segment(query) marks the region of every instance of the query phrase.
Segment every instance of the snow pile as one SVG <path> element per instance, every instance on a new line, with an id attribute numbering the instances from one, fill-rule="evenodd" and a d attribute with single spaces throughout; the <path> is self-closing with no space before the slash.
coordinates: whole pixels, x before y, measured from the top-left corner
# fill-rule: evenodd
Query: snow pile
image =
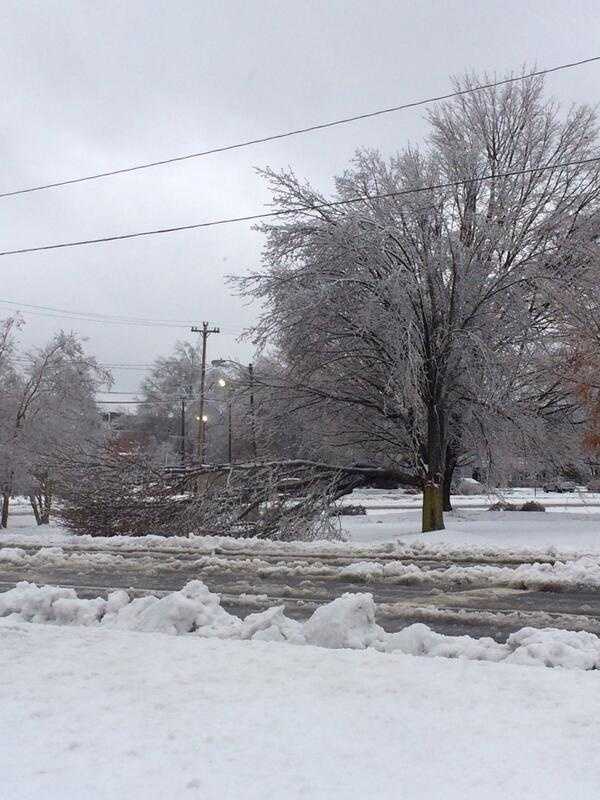
<path id="1" fill-rule="evenodd" d="M 530 565 L 522 564 L 514 572 L 514 581 L 511 585 L 516 587 L 550 589 L 556 590 L 562 587 L 576 588 L 600 588 L 600 565 L 597 558 L 583 557 L 565 562 L 558 561 L 554 564 L 542 563 L 535 563 Z"/>
<path id="2" fill-rule="evenodd" d="M 227 630 L 228 638 L 235 638 L 268 641 L 288 642 L 294 644 L 306 644 L 303 624 L 284 615 L 284 606 L 277 606 L 258 613 L 248 615 L 239 626 L 232 626 Z"/>
<path id="3" fill-rule="evenodd" d="M 488 636 L 477 639 L 467 636 L 451 636 L 440 634 L 430 629 L 427 625 L 420 623 L 415 623 L 397 633 L 388 634 L 376 644 L 376 648 L 388 652 L 397 652 L 418 656 L 440 657 L 484 661 L 500 661 L 505 660 L 509 653 L 506 646 L 500 644 Z"/>
<path id="4" fill-rule="evenodd" d="M 510 635 L 506 643 L 501 644 L 488 637 L 477 639 L 467 636 L 449 636 L 436 633 L 424 624 L 416 623 L 395 634 L 387 634 L 375 644 L 376 648 L 388 652 L 398 652 L 419 656 L 454 658 L 469 660 L 500 662 L 534 666 L 561 667 L 569 669 L 591 670 L 600 668 L 600 638 L 594 634 L 548 628 L 544 629 L 524 628 Z"/>
<path id="5" fill-rule="evenodd" d="M 361 581 L 366 581 L 378 578 L 383 577 L 384 573 L 384 566 L 378 562 L 358 561 L 340 569 L 339 576 L 343 579 Z"/>
<path id="6" fill-rule="evenodd" d="M 373 580 L 388 579 L 392 582 L 403 584 L 445 584 L 455 586 L 484 586 L 488 584 L 523 589 L 535 589 L 559 591 L 563 589 L 600 589 L 600 564 L 597 557 L 584 556 L 573 560 L 565 561 L 528 563 L 513 567 L 501 567 L 483 564 L 470 566 L 453 565 L 443 569 L 423 568 L 413 563 L 406 563 L 402 561 L 392 561 L 384 563 L 373 561 L 360 561 L 338 569 L 334 576 L 339 579 L 367 582 Z"/>
<path id="7" fill-rule="evenodd" d="M 339 648 L 362 649 L 374 645 L 378 639 L 387 636 L 384 630 L 375 623 L 375 605 L 372 595 L 367 593 L 350 594 L 346 593 L 333 601 L 316 609 L 312 616 L 303 624 L 306 643 L 329 648 Z"/>
<path id="8" fill-rule="evenodd" d="M 587 670 L 600 668 L 600 637 L 587 632 L 563 631 L 548 629 L 524 628 L 511 634 L 507 642 L 507 647 L 512 651 L 505 660 L 511 663 L 534 665 L 542 664 L 553 667 L 559 666 L 571 669 L 580 669 Z"/>
<path id="9" fill-rule="evenodd" d="M 88 599 L 80 599 L 73 589 L 48 586 L 41 587 L 27 582 L 20 582 L 15 588 L 0 595 L 0 617 L 8 616 L 11 620 L 39 623 L 54 623 L 60 625 L 87 625 L 98 624 L 105 612 L 108 602 L 101 598 Z"/>
<path id="10" fill-rule="evenodd" d="M 27 554 L 24 549 L 16 547 L 4 547 L 0 549 L 0 561 L 11 563 L 21 563 L 25 558 Z"/>
<path id="11" fill-rule="evenodd" d="M 220 605 L 220 597 L 210 592 L 203 582 L 195 580 L 185 585 L 183 589 L 160 598 L 149 596 L 138 598 L 130 601 L 127 593 L 121 590 L 116 607 L 102 619 L 102 623 L 118 629 L 179 634 L 193 631 L 204 636 L 220 635 L 222 631 L 239 622 L 238 618 L 227 613 Z M 109 601 L 114 598 L 114 594 L 109 596 Z"/>
<path id="12" fill-rule="evenodd" d="M 162 597 L 148 596 L 132 599 L 123 589 L 112 592 L 107 598 L 79 599 L 74 590 L 21 582 L 15 588 L 0 595 L 0 616 L 11 622 L 26 622 L 86 626 L 98 625 L 119 630 L 181 634 L 191 633 L 206 638 L 270 641 L 312 645 L 332 649 L 374 649 L 384 652 L 398 652 L 411 655 L 548 666 L 587 670 L 600 668 L 600 638 L 591 633 L 546 629 L 524 628 L 510 636 L 504 645 L 488 637 L 477 639 L 467 636 L 449 636 L 436 633 L 423 623 L 416 623 L 396 633 L 388 633 L 375 622 L 376 606 L 370 593 L 346 594 L 318 608 L 306 622 L 301 623 L 285 616 L 283 605 L 249 615 L 243 620 L 222 609 L 219 595 L 210 592 L 201 581 L 195 579 L 178 591 Z"/>
<path id="13" fill-rule="evenodd" d="M 46 564 L 53 564 L 63 560 L 68 556 L 61 547 L 43 547 L 33 554 L 29 553 L 25 549 L 17 547 L 0 547 L 0 561 L 22 565 L 25 563 L 33 565 Z"/>
<path id="14" fill-rule="evenodd" d="M 579 590 L 600 588 L 600 564 L 597 558 L 585 556 L 577 559 L 552 563 L 538 562 L 511 567 L 478 566 L 468 567 L 451 567 L 444 571 L 435 572 L 441 577 L 445 577 L 453 583 L 461 585 L 475 583 L 502 585 L 515 588 L 559 591 L 563 589 Z M 427 578 L 427 571 L 423 577 Z"/>

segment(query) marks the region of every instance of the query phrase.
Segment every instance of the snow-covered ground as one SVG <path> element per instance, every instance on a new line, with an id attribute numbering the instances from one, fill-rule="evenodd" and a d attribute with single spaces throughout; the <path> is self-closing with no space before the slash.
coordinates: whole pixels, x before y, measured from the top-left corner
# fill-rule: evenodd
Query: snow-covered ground
<path id="1" fill-rule="evenodd" d="M 362 516 L 342 518 L 350 542 L 368 544 L 394 542 L 409 544 L 418 542 L 430 549 L 442 548 L 509 551 L 547 552 L 551 549 L 562 552 L 600 553 L 600 514 L 586 514 L 578 509 L 560 514 L 535 512 L 490 512 L 486 510 L 458 511 L 445 515 L 446 530 L 424 534 L 420 533 L 420 511 L 403 511 L 383 513 L 374 511 Z"/>
<path id="2" fill-rule="evenodd" d="M 549 494 L 525 488 L 503 490 L 496 495 L 456 496 L 454 504 L 470 506 L 445 515 L 446 531 L 420 534 L 420 495 L 409 495 L 400 490 L 357 490 L 345 500 L 349 503 L 364 505 L 367 509 L 367 516 L 340 517 L 340 534 L 346 541 L 276 543 L 257 540 L 235 540 L 225 537 L 166 538 L 153 536 L 137 538 L 115 537 L 108 539 L 84 537 L 76 537 L 57 525 L 37 527 L 25 504 L 15 506 L 18 511 L 10 517 L 8 531 L 0 533 L 0 545 L 18 546 L 25 544 L 55 546 L 70 544 L 91 545 L 95 548 L 164 548 L 170 550 L 193 549 L 203 553 L 244 551 L 258 555 L 264 551 L 286 553 L 297 551 L 315 555 L 322 553 L 366 553 L 370 550 L 393 549 L 401 558 L 414 547 L 444 554 L 472 553 L 476 555 L 486 552 L 556 555 L 563 558 L 600 554 L 600 494 L 584 493 Z M 544 513 L 512 511 L 492 512 L 476 506 L 486 506 L 501 498 L 512 503 L 521 503 L 534 498 L 553 509 Z M 562 502 L 561 507 L 551 505 Z"/>
<path id="3" fill-rule="evenodd" d="M 489 493 L 469 495 L 456 494 L 452 496 L 452 504 L 457 507 L 480 507 L 490 505 L 501 501 L 517 505 L 534 500 L 551 509 L 559 510 L 566 506 L 580 506 L 590 510 L 600 505 L 600 493 L 592 492 L 582 489 L 572 492 L 549 492 L 529 487 L 514 487 L 512 488 L 501 488 Z M 421 494 L 409 494 L 405 490 L 359 489 L 342 499 L 345 504 L 359 504 L 369 508 L 393 507 L 410 509 L 420 507 L 422 499 Z"/>
<path id="4" fill-rule="evenodd" d="M 193 581 L 176 593 L 135 598 L 121 589 L 104 598 L 80 599 L 74 590 L 24 584 L 0 594 L 0 730 L 0 800 L 98 800 L 202 797 L 217 800 L 281 797 L 290 800 L 395 798 L 452 800 L 466 797 L 592 800 L 600 789 L 600 764 L 596 756 L 600 725 L 600 637 L 584 632 L 526 628 L 511 634 L 506 642 L 438 634 L 419 622 L 389 634 L 375 622 L 375 605 L 369 593 L 347 594 L 317 608 L 308 620 L 298 623 L 277 606 L 240 618 L 228 613 L 200 581 Z M 366 517 L 342 517 L 347 541 L 281 543 L 220 537 L 95 539 L 74 536 L 56 526 L 38 529 L 27 514 L 13 515 L 8 532 L 0 533 L 0 562 L 9 568 L 72 563 L 81 571 L 123 562 L 168 561 L 182 554 L 204 567 L 268 570 L 315 570 L 332 578 L 394 581 L 451 583 L 536 588 L 600 587 L 600 515 L 577 508 L 561 514 L 462 510 L 446 516 L 446 532 L 419 534 L 419 510 L 404 507 L 407 496 L 396 495 L 394 508 L 372 509 Z M 502 564 L 513 555 L 563 563 Z M 325 555 L 352 557 L 359 563 L 326 562 Z M 430 555 L 443 562 L 435 569 L 418 561 Z M 292 561 L 298 554 L 324 561 Z"/>
<path id="5" fill-rule="evenodd" d="M 510 664 L 415 657 L 399 653 L 385 654 L 370 650 L 335 650 L 273 642 L 224 640 L 97 628 L 56 627 L 6 621 L 0 623 L 0 703 L 3 735 L 0 750 L 0 796 L 9 800 L 158 800 L 197 797 L 207 800 L 318 800 L 457 799 L 467 798 L 553 800 L 590 800 L 598 795 L 600 776 L 597 743 L 600 736 L 600 696 L 597 672 L 539 669 Z"/>
<path id="6" fill-rule="evenodd" d="M 394 633 L 387 632 L 375 620 L 376 606 L 371 593 L 346 593 L 317 608 L 304 623 L 285 616 L 283 605 L 277 605 L 241 618 L 226 611 L 221 605 L 221 596 L 210 591 L 201 580 L 192 580 L 180 590 L 158 597 L 152 594 L 133 598 L 123 589 L 113 591 L 107 597 L 79 598 L 74 589 L 21 582 L 14 588 L 0 594 L 0 620 L 3 624 L 26 623 L 94 627 L 151 633 L 192 634 L 196 637 L 207 638 L 280 642 L 298 645 L 315 645 L 332 649 L 373 649 L 387 653 L 399 652 L 414 655 L 589 670 L 600 670 L 600 638 L 593 633 L 568 631 L 551 628 L 523 628 L 511 634 L 505 643 L 499 643 L 489 637 L 449 636 L 435 632 L 422 623 L 411 624 Z"/>
<path id="7" fill-rule="evenodd" d="M 600 513 L 583 513 L 581 508 L 559 514 L 535 512 L 494 512 L 478 509 L 457 511 L 445 515 L 446 531 L 420 534 L 420 511 L 416 509 L 392 511 L 369 511 L 366 516 L 340 518 L 344 542 L 328 541 L 279 543 L 270 541 L 219 537 L 168 538 L 152 536 L 144 537 L 117 537 L 105 538 L 77 537 L 56 525 L 37 527 L 30 515 L 13 515 L 6 532 L 0 532 L 0 546 L 20 547 L 29 545 L 58 546 L 78 545 L 115 550 L 122 548 L 151 549 L 160 548 L 166 551 L 193 550 L 202 553 L 211 553 L 217 550 L 222 553 L 244 552 L 260 556 L 261 552 L 286 554 L 294 552 L 308 555 L 331 554 L 365 555 L 383 550 L 407 558 L 413 550 L 448 555 L 479 555 L 492 553 L 553 556 L 564 558 L 600 554 Z"/>

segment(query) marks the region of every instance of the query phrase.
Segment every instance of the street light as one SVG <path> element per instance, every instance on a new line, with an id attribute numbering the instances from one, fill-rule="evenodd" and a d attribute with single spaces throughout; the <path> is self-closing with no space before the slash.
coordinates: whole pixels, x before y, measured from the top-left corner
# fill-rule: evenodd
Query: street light
<path id="1" fill-rule="evenodd" d="M 201 413 L 195 416 L 195 418 L 198 423 L 198 428 L 201 433 L 198 438 L 199 442 L 201 442 L 201 449 L 198 455 L 201 463 L 204 463 L 206 454 L 206 440 L 207 424 L 209 421 L 209 416 L 202 412 L 202 408 L 200 408 Z M 222 377 L 214 380 L 205 388 L 208 393 L 217 383 L 222 389 L 228 385 L 226 380 Z M 203 402 L 211 402 L 208 400 L 204 400 Z"/>
<path id="2" fill-rule="evenodd" d="M 250 393 L 249 398 L 252 445 L 253 456 L 257 459 L 256 426 L 254 400 L 254 368 L 251 362 L 247 367 L 249 382 L 249 389 Z M 245 366 L 231 359 L 213 359 L 210 364 L 214 367 L 225 367 L 228 365 L 233 365 L 238 369 L 243 370 Z M 231 391 L 229 394 L 229 440 L 231 441 Z M 231 463 L 231 442 L 229 446 L 229 462 Z M 220 383 L 224 379 L 219 379 L 219 385 L 224 386 L 226 382 Z"/>

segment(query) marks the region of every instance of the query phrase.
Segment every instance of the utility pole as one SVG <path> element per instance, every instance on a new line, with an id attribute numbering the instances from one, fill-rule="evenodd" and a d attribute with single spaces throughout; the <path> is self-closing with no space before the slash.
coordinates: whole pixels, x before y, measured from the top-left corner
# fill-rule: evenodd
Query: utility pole
<path id="1" fill-rule="evenodd" d="M 201 369 L 200 392 L 199 413 L 197 439 L 197 453 L 200 463 L 204 463 L 205 457 L 205 416 L 204 412 L 205 396 L 205 385 L 206 363 L 207 340 L 209 335 L 214 333 L 216 334 L 220 333 L 220 328 L 209 328 L 209 322 L 203 321 L 202 328 L 193 326 L 190 331 L 202 334 L 202 352 Z"/>
<path id="2" fill-rule="evenodd" d="M 232 403 L 231 390 L 228 386 L 227 408 L 228 410 L 228 463 L 231 464 L 232 462 Z"/>
<path id="3" fill-rule="evenodd" d="M 186 439 L 185 441 L 186 433 L 185 425 L 186 403 L 186 398 L 187 397 L 183 396 L 180 398 L 181 402 L 180 432 L 181 442 L 181 467 L 185 466 L 186 454 Z"/>
<path id="4" fill-rule="evenodd" d="M 254 370 L 253 365 L 251 362 L 248 366 L 249 383 L 250 395 L 249 399 L 250 409 L 251 436 L 253 455 L 255 460 L 257 457 L 256 424 L 255 418 L 254 395 Z"/>

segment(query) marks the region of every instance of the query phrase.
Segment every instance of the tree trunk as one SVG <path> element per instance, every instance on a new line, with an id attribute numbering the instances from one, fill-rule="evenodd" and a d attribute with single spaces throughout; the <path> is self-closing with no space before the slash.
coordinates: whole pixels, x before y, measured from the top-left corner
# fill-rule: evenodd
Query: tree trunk
<path id="1" fill-rule="evenodd" d="M 53 482 L 49 479 L 44 483 L 43 493 L 40 498 L 41 516 L 41 524 L 49 524 L 53 497 Z"/>
<path id="2" fill-rule="evenodd" d="M 38 526 L 42 524 L 41 521 L 41 517 L 37 499 L 35 495 L 31 494 L 29 497 L 30 504 L 31 506 Z"/>
<path id="3" fill-rule="evenodd" d="M 425 458 L 427 465 L 427 472 L 424 477 L 423 492 L 422 532 L 444 530 L 443 509 L 443 487 L 445 472 L 447 450 L 445 430 L 445 417 L 443 404 L 435 399 L 432 393 L 428 414 L 427 427 L 427 444 L 425 454 Z"/>
<path id="4" fill-rule="evenodd" d="M 451 486 L 456 463 L 448 453 L 444 470 L 443 487 L 443 511 L 448 512 L 452 511 L 451 498 Z"/>
<path id="5" fill-rule="evenodd" d="M 0 528 L 7 528 L 8 518 L 9 514 L 10 492 L 2 492 L 2 506 L 0 522 Z"/>
<path id="6" fill-rule="evenodd" d="M 443 494 L 440 485 L 430 482 L 424 484 L 423 493 L 422 532 L 440 530 L 444 530 L 443 509 Z"/>

